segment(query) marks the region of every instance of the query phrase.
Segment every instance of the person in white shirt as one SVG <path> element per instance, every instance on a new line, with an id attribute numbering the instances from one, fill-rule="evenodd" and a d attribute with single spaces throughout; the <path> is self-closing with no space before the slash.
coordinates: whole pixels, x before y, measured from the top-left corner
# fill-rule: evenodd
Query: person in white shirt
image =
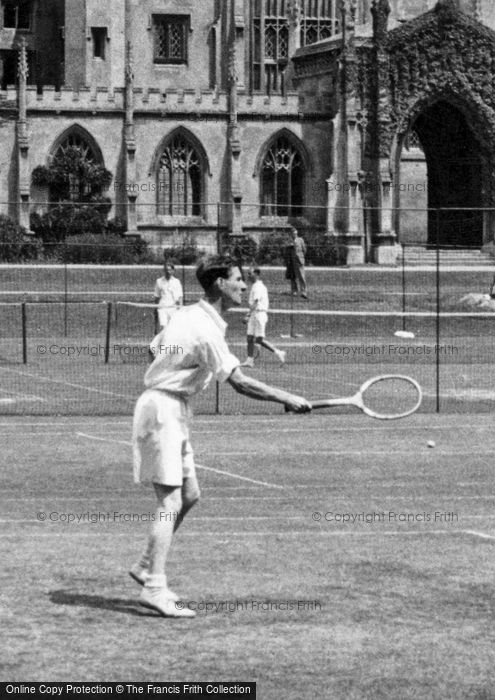
<path id="1" fill-rule="evenodd" d="M 249 268 L 248 277 L 252 284 L 249 295 L 248 306 L 249 304 L 249 312 L 246 318 L 247 326 L 247 358 L 241 366 L 244 367 L 254 367 L 255 344 L 264 347 L 274 354 L 283 365 L 286 358 L 286 352 L 278 349 L 265 339 L 265 330 L 268 319 L 269 299 L 267 288 L 261 279 L 261 270 L 258 268 Z"/>
<path id="2" fill-rule="evenodd" d="M 222 382 L 228 381 L 237 392 L 256 399 L 283 403 L 290 411 L 301 413 L 311 411 L 311 405 L 303 398 L 265 384 L 243 374 L 238 360 L 230 351 L 225 340 L 226 325 L 221 315 L 231 307 L 240 305 L 245 286 L 239 267 L 230 257 L 216 256 L 199 263 L 197 277 L 205 292 L 205 298 L 198 303 L 181 309 L 173 315 L 168 325 L 152 342 L 155 358 L 146 373 L 144 381 L 146 389 L 137 402 L 134 413 L 133 432 L 134 481 L 151 482 L 158 498 L 147 549 L 140 560 L 128 573 L 143 586 L 139 602 L 167 617 L 193 617 L 195 613 L 183 604 L 167 585 L 166 562 L 173 535 L 188 511 L 197 501 L 200 495 L 189 436 L 191 415 L 189 399 L 207 387 L 212 378 Z"/>
<path id="3" fill-rule="evenodd" d="M 179 280 L 174 276 L 175 270 L 174 264 L 168 261 L 164 263 L 164 275 L 156 280 L 154 292 L 154 299 L 158 306 L 158 319 L 161 329 L 165 328 L 173 314 L 182 306 L 183 300 L 183 293 L 182 286 Z"/>

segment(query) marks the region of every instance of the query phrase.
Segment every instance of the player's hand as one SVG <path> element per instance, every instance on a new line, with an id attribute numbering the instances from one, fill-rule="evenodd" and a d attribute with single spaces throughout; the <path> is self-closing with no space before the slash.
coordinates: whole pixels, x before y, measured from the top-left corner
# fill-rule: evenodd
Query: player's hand
<path id="1" fill-rule="evenodd" d="M 285 401 L 285 408 L 286 412 L 303 413 L 309 412 L 313 409 L 311 405 L 305 398 L 294 395 L 290 395 L 288 400 Z"/>
<path id="2" fill-rule="evenodd" d="M 243 323 L 243 324 L 247 325 L 249 321 L 250 316 L 249 315 L 249 314 L 245 316 L 242 321 Z"/>

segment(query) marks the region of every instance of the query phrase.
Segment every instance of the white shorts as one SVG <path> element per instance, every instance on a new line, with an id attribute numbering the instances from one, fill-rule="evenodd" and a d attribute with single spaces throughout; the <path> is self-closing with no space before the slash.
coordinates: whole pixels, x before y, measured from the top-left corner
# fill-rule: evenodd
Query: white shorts
<path id="1" fill-rule="evenodd" d="M 247 335 L 251 335 L 258 339 L 258 337 L 265 338 L 265 330 L 268 319 L 268 312 L 260 311 L 250 313 L 247 328 Z"/>
<path id="2" fill-rule="evenodd" d="M 194 455 L 189 439 L 192 413 L 186 400 L 156 389 L 149 389 L 144 392 L 137 401 L 134 413 L 133 430 L 134 482 L 139 483 L 155 483 L 173 487 L 182 486 L 184 478 L 195 477 Z"/>
<path id="3" fill-rule="evenodd" d="M 158 307 L 158 316 L 159 324 L 162 329 L 167 326 L 173 314 L 177 311 L 177 306 L 171 307 Z"/>

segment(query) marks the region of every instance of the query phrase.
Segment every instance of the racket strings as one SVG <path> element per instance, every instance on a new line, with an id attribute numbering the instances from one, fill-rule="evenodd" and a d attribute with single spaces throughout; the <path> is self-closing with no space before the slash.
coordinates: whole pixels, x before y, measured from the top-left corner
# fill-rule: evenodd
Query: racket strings
<path id="1" fill-rule="evenodd" d="M 418 389 L 410 380 L 399 377 L 390 377 L 375 381 L 364 391 L 362 397 L 364 405 L 370 412 L 378 417 L 381 416 L 397 417 L 414 411 L 417 407 L 420 396 Z"/>

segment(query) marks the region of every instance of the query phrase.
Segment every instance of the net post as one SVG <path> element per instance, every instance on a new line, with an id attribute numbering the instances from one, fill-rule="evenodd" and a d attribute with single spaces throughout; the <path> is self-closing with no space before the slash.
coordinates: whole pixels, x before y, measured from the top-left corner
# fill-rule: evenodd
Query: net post
<path id="1" fill-rule="evenodd" d="M 107 310 L 106 331 L 105 344 L 105 348 L 104 361 L 107 365 L 109 361 L 110 347 L 111 325 L 112 306 L 112 302 L 107 302 Z"/>
<path id="2" fill-rule="evenodd" d="M 436 393 L 436 413 L 440 413 L 440 249 L 439 245 L 440 233 L 440 210 L 436 208 Z"/>
<path id="3" fill-rule="evenodd" d="M 67 258 L 67 242 L 64 236 L 63 252 L 64 264 L 64 337 L 67 337 L 68 333 L 68 281 Z"/>
<path id="4" fill-rule="evenodd" d="M 159 320 L 158 307 L 157 307 L 153 310 L 154 328 L 154 336 L 158 335 L 160 327 L 159 326 Z"/>
<path id="5" fill-rule="evenodd" d="M 182 282 L 183 298 L 182 302 L 184 306 L 185 304 L 186 295 L 185 276 L 185 234 L 186 233 L 182 232 L 182 267 L 181 274 Z"/>
<path id="6" fill-rule="evenodd" d="M 295 322 L 294 324 L 295 318 L 293 313 L 292 313 L 294 309 L 294 296 L 291 290 L 290 302 L 290 306 L 291 312 L 289 317 L 290 323 L 290 329 L 289 334 L 291 338 L 295 338 Z"/>
<path id="7" fill-rule="evenodd" d="M 26 365 L 27 363 L 27 323 L 26 306 L 26 302 L 21 302 L 21 311 L 22 333 L 22 350 L 23 364 Z"/>
<path id="8" fill-rule="evenodd" d="M 406 282 L 405 265 L 406 247 L 405 243 L 402 243 L 402 304 L 402 310 L 403 314 L 402 319 L 402 330 L 406 332 L 406 318 L 405 314 L 406 310 Z"/>
<path id="9" fill-rule="evenodd" d="M 220 255 L 221 251 L 221 247 L 220 226 L 220 201 L 217 201 L 217 218 L 216 239 L 216 251 L 217 255 Z"/>
<path id="10" fill-rule="evenodd" d="M 215 384 L 215 414 L 218 415 L 220 414 L 220 386 L 218 381 L 216 381 Z"/>

